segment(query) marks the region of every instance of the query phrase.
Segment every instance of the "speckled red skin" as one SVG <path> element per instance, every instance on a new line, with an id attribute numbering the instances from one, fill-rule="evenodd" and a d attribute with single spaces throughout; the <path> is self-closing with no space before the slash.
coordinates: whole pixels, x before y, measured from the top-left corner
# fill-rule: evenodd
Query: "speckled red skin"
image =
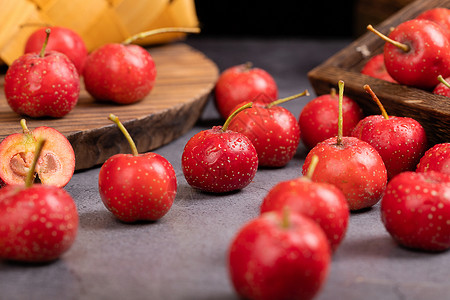
<path id="1" fill-rule="evenodd" d="M 435 144 L 432 148 L 428 149 L 420 160 L 418 166 L 417 164 L 416 172 L 425 172 L 434 171 L 450 175 L 450 143 L 443 143 L 439 144 Z"/>
<path id="2" fill-rule="evenodd" d="M 231 280 L 236 292 L 244 299 L 263 300 L 280 299 L 278 300 L 291 299 L 308 300 L 314 298 L 320 291 L 328 275 L 331 258 L 331 252 L 325 235 L 319 226 L 309 218 L 299 214 L 291 213 L 288 218 L 289 228 L 283 228 L 281 214 L 274 212 L 268 212 L 250 221 L 241 228 L 234 238 L 230 246 L 228 256 L 228 267 Z"/>
<path id="3" fill-rule="evenodd" d="M 402 84 L 430 90 L 434 88 L 439 82 L 436 78 L 441 74 L 444 78 L 450 75 L 450 42 L 447 35 L 441 27 L 432 21 L 420 19 L 413 19 L 400 24 L 389 34 L 390 38 L 401 43 L 406 44 L 411 48 L 407 53 L 390 43 L 386 42 L 384 48 L 384 59 L 387 71 L 396 81 Z"/>
<path id="4" fill-rule="evenodd" d="M 268 109 L 267 104 L 259 102 L 255 102 L 251 108 L 246 109 L 239 113 L 232 119 L 228 128 L 233 131 L 241 133 L 248 137 L 254 146 L 258 154 L 259 166 L 272 167 L 282 167 L 288 164 L 295 154 L 300 140 L 300 130 L 297 119 L 290 111 L 283 107 L 279 106 L 273 106 Z"/>
<path id="5" fill-rule="evenodd" d="M 64 190 L 58 187 L 36 184 L 26 189 L 24 185 L 10 185 L 0 189 L 0 259 L 28 262 L 48 262 L 56 259 L 69 250 L 76 238 L 79 220 L 76 206 L 70 195 Z"/>
<path id="6" fill-rule="evenodd" d="M 15 133 L 8 136 L 0 142 L 0 187 L 4 185 L 19 184 L 25 184 L 28 169 L 32 163 L 38 140 L 45 138 L 46 142 L 43 147 L 41 155 L 36 166 L 36 173 L 41 183 L 47 185 L 53 185 L 59 187 L 65 186 L 73 176 L 75 168 L 75 155 L 72 146 L 66 137 L 54 128 L 44 126 L 40 126 L 26 133 Z"/>
<path id="7" fill-rule="evenodd" d="M 450 88 L 445 85 L 444 83 L 440 82 L 433 90 L 433 94 L 440 95 L 447 97 L 450 97 Z M 445 78 L 446 83 L 447 82 L 450 82 L 450 77 Z"/>
<path id="8" fill-rule="evenodd" d="M 450 39 L 450 9 L 442 7 L 438 7 L 436 8 L 428 9 L 417 16 L 416 19 L 424 19 L 429 20 L 435 22 L 441 26 L 447 33 L 447 35 Z"/>
<path id="9" fill-rule="evenodd" d="M 343 137 L 341 145 L 336 145 L 336 136 L 318 144 L 309 152 L 304 162 L 302 171 L 305 176 L 313 155 L 317 155 L 319 160 L 311 180 L 318 182 L 325 182 L 336 185 L 345 195 L 350 210 L 353 211 L 371 207 L 379 202 L 386 187 L 387 181 L 387 174 L 385 166 L 381 157 L 375 149 L 369 144 L 363 141 L 353 137 Z"/>
<path id="10" fill-rule="evenodd" d="M 47 51 L 54 50 L 63 53 L 70 59 L 77 69 L 79 75 L 81 75 L 88 53 L 85 43 L 79 34 L 68 28 L 55 26 L 55 27 L 44 27 L 38 29 L 30 35 L 25 45 L 24 53 L 40 52 L 46 38 L 46 28 L 51 28 L 51 33 L 46 48 Z"/>
<path id="11" fill-rule="evenodd" d="M 424 173 L 408 172 L 402 173 L 393 178 L 387 186 L 386 192 L 381 201 L 381 217 L 383 224 L 394 240 L 404 247 L 428 251 L 443 251 L 450 248 L 450 175 L 432 171 Z"/>
<path id="12" fill-rule="evenodd" d="M 61 53 L 54 51 L 47 51 L 42 59 L 37 53 L 28 53 L 16 59 L 8 69 L 5 76 L 5 95 L 8 103 L 12 110 L 19 114 L 34 117 L 50 117 L 61 118 L 70 112 L 77 105 L 80 88 L 80 81 L 77 71 L 75 67 L 68 57 Z"/>
<path id="13" fill-rule="evenodd" d="M 109 101 L 121 104 L 129 104 L 137 102 L 143 99 L 150 93 L 154 86 L 157 73 L 156 67 L 153 59 L 147 50 L 137 45 L 124 45 L 123 44 L 107 44 L 97 49 L 90 53 L 86 61 L 83 73 L 83 77 L 86 89 L 95 99 L 103 101 Z"/>
<path id="14" fill-rule="evenodd" d="M 313 148 L 318 143 L 337 135 L 338 131 L 338 95 L 325 94 L 317 97 L 307 103 L 300 114 L 299 119 L 299 125 L 301 132 L 301 139 L 304 145 L 309 149 Z M 348 136 L 359 121 L 363 118 L 363 114 L 362 110 L 356 102 L 344 95 L 342 104 L 343 118 L 343 135 Z"/>
<path id="15" fill-rule="evenodd" d="M 260 208 L 261 213 L 272 211 L 277 211 L 281 212 L 288 206 L 289 211 L 303 214 L 318 223 L 326 235 L 331 247 L 332 251 L 336 250 L 345 236 L 347 230 L 349 219 L 349 208 L 344 194 L 336 186 L 326 183 L 314 182 L 305 177 L 295 179 L 281 182 L 275 185 L 267 194 L 264 198 Z"/>
<path id="16" fill-rule="evenodd" d="M 400 173 L 406 171 L 414 171 L 420 159 L 424 154 L 427 148 L 427 138 L 424 128 L 416 120 L 406 117 L 389 116 L 389 119 L 385 119 L 382 115 L 371 115 L 360 121 L 353 131 L 351 135 L 360 139 L 368 143 L 376 149 L 383 159 L 387 170 L 388 180 Z"/>
<path id="17" fill-rule="evenodd" d="M 376 55 L 369 59 L 362 69 L 361 73 L 369 76 L 383 80 L 394 83 L 397 83 L 389 74 L 386 69 L 384 62 L 384 54 L 381 53 Z"/>
<path id="18" fill-rule="evenodd" d="M 155 221 L 167 214 L 171 207 L 176 196 L 177 186 L 176 175 L 172 165 L 163 157 L 155 153 L 150 152 L 141 154 L 135 156 L 131 154 L 117 154 L 109 158 L 102 166 L 100 170 L 98 183 L 100 196 L 105 206 L 115 217 L 124 222 L 147 221 Z"/>
<path id="19" fill-rule="evenodd" d="M 258 158 L 256 150 L 252 143 L 245 135 L 229 130 L 223 131 L 221 126 L 215 126 L 211 129 L 202 131 L 193 136 L 186 144 L 182 156 L 182 169 L 187 182 L 193 187 L 207 192 L 222 193 L 242 189 L 252 182 L 258 168 Z"/>
<path id="20" fill-rule="evenodd" d="M 230 114 L 232 113 L 234 108 L 246 102 L 258 100 L 267 103 L 274 101 L 278 98 L 278 88 L 274 79 L 267 71 L 259 68 L 252 68 L 244 64 L 231 67 L 222 72 L 216 83 L 214 92 L 215 98 L 215 105 L 223 119 L 227 119 Z"/>

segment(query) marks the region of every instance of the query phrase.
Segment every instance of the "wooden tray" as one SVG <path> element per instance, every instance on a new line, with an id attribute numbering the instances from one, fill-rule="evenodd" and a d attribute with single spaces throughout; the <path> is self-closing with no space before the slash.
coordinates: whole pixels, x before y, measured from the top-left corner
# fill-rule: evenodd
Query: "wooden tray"
<path id="1" fill-rule="evenodd" d="M 166 144 L 187 132 L 195 124 L 203 109 L 218 77 L 218 68 L 213 62 L 200 52 L 183 43 L 175 43 L 148 49 L 155 61 L 157 72 L 157 77 L 154 88 L 148 97 L 137 103 L 130 105 L 118 105 L 101 103 L 97 102 L 82 88 L 79 101 L 74 110 L 61 119 L 34 119 L 26 118 L 29 129 L 41 126 L 48 126 L 57 129 L 69 139 L 75 151 L 77 170 L 88 168 L 102 163 L 111 156 L 118 153 L 130 153 L 130 148 L 117 126 L 107 119 L 110 113 L 116 114 L 128 130 L 135 141 L 139 152 L 146 152 Z M 22 117 L 14 113 L 7 104 L 4 92 L 4 73 L 0 78 L 0 140 L 4 139 L 7 135 L 22 131 L 19 122 Z"/>
<path id="2" fill-rule="evenodd" d="M 450 98 L 433 94 L 423 90 L 402 85 L 391 83 L 361 74 L 360 71 L 369 58 L 374 55 L 382 52 L 384 43 L 381 39 L 371 32 L 367 32 L 347 47 L 340 51 L 320 65 L 309 72 L 308 77 L 313 88 L 318 95 L 329 93 L 331 87 L 337 87 L 338 80 L 343 80 L 345 84 L 345 94 L 358 102 L 366 114 L 380 114 L 379 109 L 368 94 L 363 89 L 363 84 L 369 84 L 380 99 L 390 115 L 405 116 L 412 117 L 422 124 L 427 133 L 430 145 L 450 141 Z M 417 0 L 397 12 L 379 25 L 373 24 L 379 30 L 384 33 L 388 32 L 390 28 L 415 17 L 423 11 L 433 7 L 445 7 L 450 8 L 450 0 Z M 372 53 L 368 56 L 364 56 L 361 49 L 365 49 Z"/>

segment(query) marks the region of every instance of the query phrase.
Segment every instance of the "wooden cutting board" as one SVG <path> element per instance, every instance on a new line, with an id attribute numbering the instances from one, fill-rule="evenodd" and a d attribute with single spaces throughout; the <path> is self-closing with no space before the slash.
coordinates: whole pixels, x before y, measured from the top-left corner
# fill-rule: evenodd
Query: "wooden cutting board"
<path id="1" fill-rule="evenodd" d="M 66 136 L 74 148 L 76 159 L 76 170 L 85 169 L 101 164 L 112 155 L 119 153 L 130 153 L 129 145 L 115 124 L 108 120 L 109 113 L 117 115 L 132 136 L 137 146 L 139 152 L 146 152 L 157 148 L 179 137 L 191 129 L 200 116 L 217 79 L 219 74 L 217 66 L 202 53 L 183 43 L 175 43 L 148 49 L 155 61 L 157 72 L 157 77 L 154 88 L 148 96 L 140 102 L 129 105 L 117 105 L 109 103 L 97 102 L 82 88 L 76 108 L 64 117 L 59 119 L 42 118 L 36 119 L 26 117 L 29 130 L 41 126 L 48 126 L 56 129 Z M 0 140 L 13 133 L 21 132 L 20 121 L 23 117 L 13 112 L 7 103 L 4 92 L 4 71 L 0 78 Z"/>

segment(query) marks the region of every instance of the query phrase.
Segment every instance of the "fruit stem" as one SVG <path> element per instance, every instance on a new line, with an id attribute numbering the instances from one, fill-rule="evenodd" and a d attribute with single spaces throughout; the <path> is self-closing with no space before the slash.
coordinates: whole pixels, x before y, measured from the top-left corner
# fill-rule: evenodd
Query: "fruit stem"
<path id="1" fill-rule="evenodd" d="M 126 39 L 122 44 L 130 44 L 135 41 L 139 39 L 142 39 L 152 35 L 163 33 L 173 33 L 171 32 L 180 33 L 198 33 L 200 32 L 200 28 L 196 27 L 192 28 L 178 27 L 169 27 L 167 28 L 160 28 L 147 31 L 136 34 Z"/>
<path id="2" fill-rule="evenodd" d="M 392 44 L 405 52 L 406 52 L 410 51 L 410 47 L 407 45 L 394 40 L 383 34 L 377 30 L 371 25 L 368 25 L 367 28 L 370 31 L 374 33 L 387 42 L 391 43 Z"/>
<path id="3" fill-rule="evenodd" d="M 109 114 L 109 119 L 115 123 L 116 123 L 120 130 L 124 135 L 128 142 L 131 148 L 132 153 L 134 156 L 138 156 L 139 154 L 136 146 L 132 138 L 127 130 L 120 121 L 118 117 L 113 114 Z"/>
<path id="4" fill-rule="evenodd" d="M 290 226 L 290 210 L 288 206 L 284 206 L 282 212 L 281 228 L 286 229 L 288 229 Z"/>
<path id="5" fill-rule="evenodd" d="M 450 88 L 450 84 L 441 76 L 443 75 L 439 75 L 438 78 L 438 80 L 446 86 L 446 87 Z"/>
<path id="6" fill-rule="evenodd" d="M 29 170 L 28 170 L 25 182 L 25 187 L 30 188 L 33 184 L 35 176 L 35 172 L 36 166 L 40 156 L 46 140 L 45 138 L 40 138 L 42 139 L 39 139 L 37 144 L 36 147 L 32 163 Z"/>
<path id="7" fill-rule="evenodd" d="M 246 62 L 246 63 L 242 65 L 244 70 L 244 71 L 248 71 L 252 69 L 253 67 L 253 63 L 251 62 Z"/>
<path id="8" fill-rule="evenodd" d="M 251 108 L 253 104 L 253 102 L 248 102 L 250 103 L 247 103 L 238 108 L 230 114 L 230 115 L 227 119 L 222 127 L 222 131 L 224 132 L 227 130 L 230 123 L 233 118 L 239 113 L 244 110 L 248 108 Z"/>
<path id="9" fill-rule="evenodd" d="M 339 87 L 339 91 L 338 110 L 338 130 L 337 141 L 337 145 L 341 145 L 342 141 L 343 133 L 343 113 L 342 109 L 343 103 L 344 81 L 340 80 L 339 81 L 338 83 Z"/>
<path id="10" fill-rule="evenodd" d="M 23 132 L 24 134 L 28 134 L 30 131 L 27 126 L 26 121 L 25 119 L 21 119 L 20 122 L 21 128 L 22 126 Z"/>
<path id="11" fill-rule="evenodd" d="M 305 91 L 301 93 L 284 98 L 276 100 L 270 103 L 266 106 L 266 108 L 270 108 L 274 106 L 278 105 L 303 96 L 308 96 L 310 95 L 308 90 L 306 88 Z"/>
<path id="12" fill-rule="evenodd" d="M 335 96 L 336 98 L 336 89 L 335 88 L 331 88 L 330 92 L 330 96 L 334 98 Z"/>
<path id="13" fill-rule="evenodd" d="M 319 159 L 317 155 L 313 155 L 311 159 L 310 163 L 308 167 L 307 172 L 305 176 L 307 179 L 311 180 L 314 173 L 316 167 L 318 163 Z"/>
<path id="14" fill-rule="evenodd" d="M 389 119 L 389 117 L 381 102 L 374 92 L 371 90 L 370 86 L 366 84 L 365 86 L 364 84 L 364 88 L 367 93 L 371 95 L 372 98 L 376 103 L 380 109 L 381 111 L 382 116 L 387 120 Z"/>
<path id="15" fill-rule="evenodd" d="M 41 58 L 44 57 L 45 53 L 45 50 L 47 46 L 51 30 L 52 29 L 48 28 L 45 30 L 46 36 L 46 37 L 44 41 L 43 47 L 41 48 L 40 55 L 39 55 Z"/>

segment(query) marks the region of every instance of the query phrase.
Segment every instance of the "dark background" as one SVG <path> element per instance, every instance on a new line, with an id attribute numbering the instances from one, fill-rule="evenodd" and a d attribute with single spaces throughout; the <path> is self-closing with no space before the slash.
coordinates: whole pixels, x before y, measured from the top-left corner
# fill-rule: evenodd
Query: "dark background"
<path id="1" fill-rule="evenodd" d="M 406 5 L 414 0 L 274 0 L 270 1 L 242 0 L 194 0 L 203 36 L 238 37 L 269 37 L 273 36 L 282 37 L 305 37 L 328 38 L 338 37 L 355 38 L 366 32 L 366 25 L 371 24 L 376 25 Z"/>
<path id="2" fill-rule="evenodd" d="M 196 0 L 195 4 L 203 35 L 230 36 L 316 36 L 324 37 L 335 36 L 351 36 L 354 6 L 354 0 L 329 1 L 313 0 L 277 0 L 273 1 L 237 0 L 226 0 L 222 1 L 212 0 Z"/>

